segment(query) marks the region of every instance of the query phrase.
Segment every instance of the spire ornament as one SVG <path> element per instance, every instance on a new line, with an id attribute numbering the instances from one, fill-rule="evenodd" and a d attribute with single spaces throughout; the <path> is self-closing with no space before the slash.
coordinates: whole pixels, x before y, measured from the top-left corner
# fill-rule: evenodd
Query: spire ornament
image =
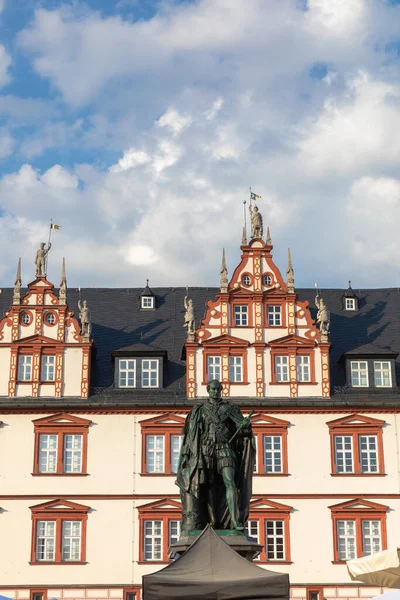
<path id="1" fill-rule="evenodd" d="M 220 272 L 220 290 L 223 294 L 228 292 L 228 276 L 227 278 L 228 273 L 226 263 L 225 252 L 225 248 L 223 248 L 222 256 L 222 260 Z"/>
<path id="2" fill-rule="evenodd" d="M 21 300 L 21 288 L 22 284 L 21 273 L 21 258 L 19 258 L 14 286 L 13 299 L 13 304 L 20 304 Z"/>
<path id="3" fill-rule="evenodd" d="M 286 271 L 286 280 L 287 292 L 290 293 L 294 293 L 294 270 L 292 264 L 290 249 L 289 247 L 288 250 L 288 265 Z"/>
<path id="4" fill-rule="evenodd" d="M 242 239 L 241 245 L 247 245 L 248 242 L 247 241 L 246 228 L 244 227 L 243 226 Z"/>
<path id="5" fill-rule="evenodd" d="M 315 300 L 315 305 L 318 310 L 317 316 L 316 320 L 320 330 L 322 342 L 329 342 L 330 322 L 330 314 L 328 309 L 326 305 L 317 288 Z"/>
<path id="6" fill-rule="evenodd" d="M 59 303 L 62 304 L 66 304 L 67 282 L 66 277 L 65 258 L 63 258 L 62 269 L 62 275 L 60 284 L 59 295 Z"/>
<path id="7" fill-rule="evenodd" d="M 266 242 L 267 246 L 272 246 L 272 241 L 270 233 L 270 229 L 271 228 L 267 227 L 267 235 Z"/>

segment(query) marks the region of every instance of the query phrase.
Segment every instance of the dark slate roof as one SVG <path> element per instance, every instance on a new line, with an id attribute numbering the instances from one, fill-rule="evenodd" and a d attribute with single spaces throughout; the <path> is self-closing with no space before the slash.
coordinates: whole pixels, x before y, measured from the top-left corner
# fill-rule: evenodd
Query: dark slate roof
<path id="1" fill-rule="evenodd" d="M 357 298 L 357 296 L 352 287 L 351 288 L 351 283 L 349 280 L 349 286 L 347 290 L 345 291 L 344 296 L 344 297 L 349 298 Z"/>
<path id="2" fill-rule="evenodd" d="M 67 400 L 72 405 L 96 403 L 128 404 L 145 403 L 190 404 L 185 395 L 185 363 L 182 359 L 182 351 L 185 342 L 186 330 L 183 326 L 185 288 L 169 288 L 153 288 L 156 299 L 156 309 L 149 311 L 140 310 L 141 288 L 89 288 L 82 291 L 82 298 L 87 300 L 91 312 L 94 347 L 92 370 L 92 394 L 89 401 Z M 331 373 L 332 393 L 336 403 L 374 402 L 378 397 L 380 402 L 400 402 L 397 391 L 350 390 L 346 387 L 344 365 L 341 356 L 357 347 L 371 344 L 396 353 L 400 353 L 400 290 L 396 288 L 355 290 L 359 308 L 356 312 L 342 310 L 343 289 L 328 289 L 320 291 L 331 313 Z M 140 391 L 118 390 L 113 389 L 114 369 L 112 351 L 138 344 L 151 346 L 167 351 L 168 359 L 164 367 L 163 390 Z M 198 325 L 203 317 L 207 300 L 214 299 L 219 288 L 196 287 L 190 289 L 189 295 L 194 301 Z M 315 288 L 297 290 L 300 300 L 308 300 L 314 320 L 317 310 L 314 304 Z M 7 288 L 0 296 L 0 314 L 9 309 L 12 302 L 12 289 Z M 314 404 L 322 401 L 313 399 L 294 400 L 284 398 L 273 400 L 274 404 Z M 69 289 L 67 295 L 68 305 L 77 315 L 78 289 Z M 260 399 L 240 398 L 236 400 L 244 405 L 260 404 Z M 396 364 L 397 381 L 400 382 L 400 362 L 397 357 Z M 64 407 L 67 399 L 62 399 Z"/>
<path id="3" fill-rule="evenodd" d="M 147 344 L 141 342 L 112 350 L 112 354 L 115 356 L 118 355 L 120 356 L 124 354 L 127 356 L 132 355 L 142 355 L 146 353 L 149 354 L 156 354 L 160 355 L 163 354 L 167 354 L 167 349 L 157 346 L 153 344 Z"/>
<path id="4" fill-rule="evenodd" d="M 392 350 L 387 348 L 383 348 L 375 344 L 366 344 L 354 348 L 344 353 L 343 357 L 354 356 L 366 356 L 364 357 L 372 356 L 370 357 L 377 356 L 397 356 L 398 353 Z"/>

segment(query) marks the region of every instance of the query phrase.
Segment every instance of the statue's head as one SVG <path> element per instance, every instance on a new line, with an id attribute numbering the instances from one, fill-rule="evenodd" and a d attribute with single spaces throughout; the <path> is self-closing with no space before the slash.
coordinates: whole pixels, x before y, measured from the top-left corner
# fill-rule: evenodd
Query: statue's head
<path id="1" fill-rule="evenodd" d="M 325 306 L 325 303 L 322 297 L 320 300 L 320 306 L 323 307 Z"/>
<path id="2" fill-rule="evenodd" d="M 257 205 L 254 205 L 254 210 L 253 208 L 254 212 L 258 212 L 258 208 Z"/>
<path id="3" fill-rule="evenodd" d="M 193 300 L 191 299 L 189 299 L 188 303 L 191 307 L 193 304 Z"/>
<path id="4" fill-rule="evenodd" d="M 44 249 L 45 245 L 45 243 L 40 243 L 40 248 L 43 249 Z"/>
<path id="5" fill-rule="evenodd" d="M 87 301 L 85 300 L 84 299 L 83 304 L 84 308 L 87 308 Z"/>
<path id="6" fill-rule="evenodd" d="M 218 400 L 221 398 L 222 386 L 221 382 L 215 379 L 210 381 L 207 385 L 207 391 L 209 395 L 212 400 Z"/>

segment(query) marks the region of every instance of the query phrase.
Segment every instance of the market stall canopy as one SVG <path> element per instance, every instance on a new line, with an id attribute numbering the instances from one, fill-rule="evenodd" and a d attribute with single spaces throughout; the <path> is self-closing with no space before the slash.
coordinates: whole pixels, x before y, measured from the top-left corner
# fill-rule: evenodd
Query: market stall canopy
<path id="1" fill-rule="evenodd" d="M 400 589 L 396 589 L 391 591 L 390 591 L 375 597 L 370 600 L 400 600 Z"/>
<path id="2" fill-rule="evenodd" d="M 240 556 L 225 543 L 217 533 L 208 525 L 194 543 L 180 558 L 160 571 L 143 576 L 143 600 L 174 600 L 190 598 L 192 600 L 289 600 L 289 575 L 270 571 L 253 564 Z"/>
<path id="3" fill-rule="evenodd" d="M 347 567 L 352 579 L 372 585 L 393 588 L 400 588 L 400 549 L 392 549 L 383 551 L 372 555 L 347 561 Z"/>

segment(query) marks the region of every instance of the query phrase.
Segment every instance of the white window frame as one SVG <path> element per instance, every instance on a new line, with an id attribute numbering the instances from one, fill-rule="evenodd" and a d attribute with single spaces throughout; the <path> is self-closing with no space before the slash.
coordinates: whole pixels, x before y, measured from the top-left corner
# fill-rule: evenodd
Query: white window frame
<path id="1" fill-rule="evenodd" d="M 57 473 L 58 434 L 39 434 L 39 448 L 38 469 L 39 473 Z"/>
<path id="2" fill-rule="evenodd" d="M 249 320 L 249 306 L 247 305 L 234 305 L 234 327 L 244 327 L 248 326 Z"/>
<path id="3" fill-rule="evenodd" d="M 271 275 L 267 274 L 263 276 L 263 285 L 267 287 L 271 286 L 272 284 L 272 279 Z"/>
<path id="4" fill-rule="evenodd" d="M 375 387 L 382 387 L 391 388 L 392 386 L 391 361 L 374 361 L 374 379 Z M 381 380 L 380 384 L 377 383 L 377 374 Z M 388 380 L 389 384 L 384 384 L 385 376 Z M 387 364 L 387 367 L 382 366 Z"/>
<path id="5" fill-rule="evenodd" d="M 345 310 L 352 311 L 356 310 L 356 303 L 354 298 L 345 298 Z"/>
<path id="6" fill-rule="evenodd" d="M 151 434 L 146 434 L 146 473 L 165 473 L 165 435 Z M 151 438 L 153 441 L 153 447 L 150 447 L 149 442 Z M 151 456 L 153 458 L 151 461 Z M 151 469 L 150 464 L 152 464 Z"/>
<path id="7" fill-rule="evenodd" d="M 289 383 L 289 357 L 286 355 L 275 355 L 274 359 L 275 363 L 275 370 L 276 382 L 282 383 L 280 382 Z"/>
<path id="8" fill-rule="evenodd" d="M 154 297 L 150 296 L 141 296 L 141 308 L 144 309 L 153 309 L 154 307 Z"/>
<path id="9" fill-rule="evenodd" d="M 350 473 L 348 474 L 354 473 L 354 457 L 353 436 L 341 434 L 342 435 L 334 435 L 334 447 L 335 459 L 336 473 Z M 347 446 L 350 440 L 350 448 Z M 351 457 L 351 464 L 350 466 L 349 459 Z"/>
<path id="10" fill-rule="evenodd" d="M 336 529 L 337 545 L 338 557 L 339 561 L 346 561 L 355 558 L 357 553 L 356 536 L 356 521 L 352 519 L 339 519 L 336 523 Z M 339 532 L 340 524 L 343 524 L 344 531 L 341 533 Z M 344 543 L 344 549 L 341 550 L 340 545 L 342 539 Z M 352 523 L 353 532 L 349 532 Z M 354 547 L 351 550 L 351 541 Z"/>
<path id="11" fill-rule="evenodd" d="M 267 310 L 268 322 L 268 326 L 273 327 L 278 327 L 282 325 L 282 309 L 281 305 L 268 305 Z"/>
<path id="12" fill-rule="evenodd" d="M 259 543 L 260 535 L 260 523 L 258 519 L 249 519 L 247 523 L 247 528 L 248 536 L 253 538 L 254 539 Z M 253 560 L 260 560 L 260 556 L 259 555 Z"/>
<path id="13" fill-rule="evenodd" d="M 207 378 L 209 382 L 216 379 L 221 380 L 221 372 L 222 368 L 221 361 L 221 356 L 213 355 L 207 355 Z"/>
<path id="14" fill-rule="evenodd" d="M 283 444 L 282 435 L 276 435 L 266 434 L 262 436 L 263 448 L 263 465 L 265 473 L 283 473 Z M 269 446 L 271 447 L 267 448 L 267 440 L 270 440 Z"/>
<path id="15" fill-rule="evenodd" d="M 286 560 L 285 549 L 285 524 L 284 520 L 280 519 L 265 519 L 265 541 L 266 557 L 268 562 L 280 562 Z M 272 551 L 273 555 L 270 554 L 269 546 L 268 542 L 272 540 Z M 271 530 L 268 534 L 268 529 L 269 525 L 272 526 L 272 533 Z M 278 523 L 281 528 L 281 533 L 277 531 L 278 529 Z M 280 544 L 282 545 L 282 550 L 278 549 Z M 277 555 L 281 553 L 281 556 Z"/>
<path id="16" fill-rule="evenodd" d="M 362 538 L 362 547 L 364 556 L 370 555 L 382 551 L 382 542 L 381 521 L 377 519 L 362 519 L 361 524 L 362 532 L 361 530 Z M 378 526 L 379 534 L 373 533 L 374 524 Z M 367 546 L 369 547 L 367 551 Z"/>
<path id="17" fill-rule="evenodd" d="M 46 312 L 44 316 L 44 320 L 46 325 L 52 326 L 55 325 L 56 321 L 56 318 L 53 312 Z"/>
<path id="18" fill-rule="evenodd" d="M 55 355 L 42 355 L 41 360 L 41 381 L 46 382 L 55 382 L 55 375 L 56 359 Z"/>
<path id="19" fill-rule="evenodd" d="M 296 355 L 297 381 L 301 383 L 309 383 L 311 380 L 310 357 L 309 355 Z"/>
<path id="20" fill-rule="evenodd" d="M 56 521 L 48 520 L 38 520 L 36 527 L 36 561 L 41 562 L 55 562 L 56 535 Z M 40 533 L 40 529 L 42 524 L 44 525 L 44 533 Z M 40 550 L 40 545 L 42 545 L 42 550 Z"/>
<path id="21" fill-rule="evenodd" d="M 141 388 L 159 388 L 159 360 L 155 359 L 143 359 L 141 365 Z M 144 374 L 148 374 L 148 384 L 144 383 Z M 155 383 L 152 384 L 152 376 L 155 372 Z M 149 366 L 145 366 L 147 362 Z"/>
<path id="22" fill-rule="evenodd" d="M 30 322 L 30 316 L 27 312 L 23 312 L 22 316 L 21 317 L 21 321 L 24 325 L 28 325 Z"/>
<path id="23" fill-rule="evenodd" d="M 18 356 L 18 381 L 32 381 L 32 371 L 33 355 L 28 355 L 23 354 Z"/>
<path id="24" fill-rule="evenodd" d="M 251 279 L 249 275 L 246 274 L 242 276 L 242 281 L 243 285 L 247 286 L 247 287 L 251 285 Z"/>
<path id="25" fill-rule="evenodd" d="M 229 381 L 232 383 L 239 383 L 243 382 L 243 356 L 231 355 L 233 356 L 229 356 Z"/>
<path id="26" fill-rule="evenodd" d="M 378 439 L 377 435 L 371 435 L 360 434 L 358 437 L 359 450 L 360 468 L 361 473 L 379 473 L 378 450 Z M 366 468 L 363 468 L 363 457 L 364 459 L 364 463 L 366 463 Z M 363 440 L 365 440 L 365 447 L 362 449 Z"/>
<path id="27" fill-rule="evenodd" d="M 82 473 L 83 443 L 83 434 L 72 434 L 66 433 L 63 440 L 64 446 L 63 450 L 64 454 L 63 459 L 63 473 Z M 72 440 L 72 444 L 71 448 L 67 448 L 67 442 L 68 438 Z M 70 457 L 70 461 L 71 468 L 67 468 L 68 462 L 67 458 Z"/>
<path id="28" fill-rule="evenodd" d="M 350 361 L 351 383 L 352 387 L 369 387 L 368 366 L 368 360 L 354 361 Z M 354 383 L 354 375 L 356 375 L 359 383 Z M 366 383 L 360 383 L 365 378 Z M 365 364 L 365 367 L 360 366 Z"/>
<path id="29" fill-rule="evenodd" d="M 144 520 L 143 527 L 143 555 L 145 561 L 163 561 L 163 520 L 153 519 L 155 520 Z M 150 542 L 149 550 L 146 549 L 146 541 L 149 540 Z M 156 550 L 157 545 L 160 549 Z M 151 555 L 149 557 L 148 551 Z M 152 524 L 148 527 L 146 526 Z"/>
<path id="30" fill-rule="evenodd" d="M 171 473 L 177 473 L 179 463 L 180 451 L 183 439 L 183 435 L 179 434 L 170 434 L 170 457 Z M 178 441 L 177 447 L 178 448 L 174 447 L 173 439 Z"/>
<path id="31" fill-rule="evenodd" d="M 82 522 L 77 520 L 62 520 L 62 562 L 79 562 L 81 559 L 82 525 Z M 67 534 L 65 530 L 67 525 L 71 525 L 71 533 Z M 78 524 L 79 526 L 79 534 L 74 533 L 74 527 Z M 78 554 L 76 554 L 76 546 L 78 546 Z"/>
<path id="32" fill-rule="evenodd" d="M 180 536 L 181 524 L 181 520 L 177 519 L 169 519 L 168 522 L 168 537 L 169 545 L 170 545 L 179 541 Z M 172 524 L 176 524 L 176 533 L 173 534 L 171 531 L 172 529 Z"/>
<path id="33" fill-rule="evenodd" d="M 118 360 L 118 388 L 136 388 L 136 360 L 129 358 L 122 358 Z M 126 383 L 123 385 L 121 382 L 121 375 L 125 373 L 125 379 Z M 133 384 L 129 384 L 129 380 L 132 381 L 131 373 L 133 373 Z M 133 367 L 129 366 L 130 362 Z"/>

